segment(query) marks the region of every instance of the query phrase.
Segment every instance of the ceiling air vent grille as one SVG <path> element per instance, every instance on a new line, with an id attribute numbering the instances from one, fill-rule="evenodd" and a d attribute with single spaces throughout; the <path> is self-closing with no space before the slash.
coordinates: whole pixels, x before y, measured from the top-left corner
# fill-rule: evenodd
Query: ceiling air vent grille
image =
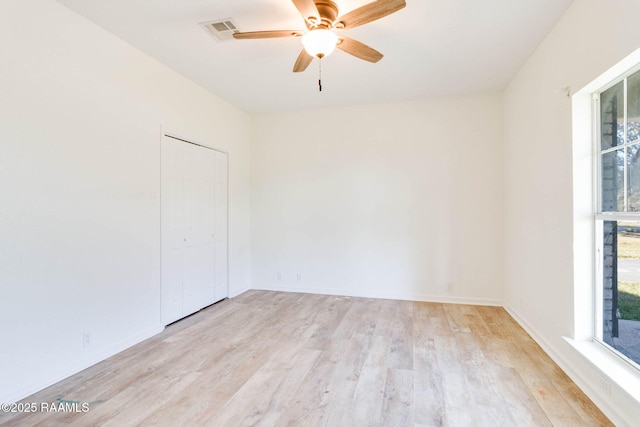
<path id="1" fill-rule="evenodd" d="M 213 21 L 200 23 L 200 25 L 204 28 L 219 41 L 227 40 L 232 38 L 233 33 L 239 32 L 239 30 L 233 21 L 229 18 L 230 19 L 226 19 Z"/>

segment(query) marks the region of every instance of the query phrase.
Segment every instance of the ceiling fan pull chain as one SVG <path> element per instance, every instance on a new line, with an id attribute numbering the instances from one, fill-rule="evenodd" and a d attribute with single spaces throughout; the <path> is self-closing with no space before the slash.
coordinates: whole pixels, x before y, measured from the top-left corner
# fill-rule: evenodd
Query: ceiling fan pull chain
<path id="1" fill-rule="evenodd" d="M 319 92 L 323 91 L 322 90 L 322 84 L 321 80 L 322 76 L 322 59 L 320 56 L 319 61 L 319 78 L 318 82 L 319 88 Z"/>

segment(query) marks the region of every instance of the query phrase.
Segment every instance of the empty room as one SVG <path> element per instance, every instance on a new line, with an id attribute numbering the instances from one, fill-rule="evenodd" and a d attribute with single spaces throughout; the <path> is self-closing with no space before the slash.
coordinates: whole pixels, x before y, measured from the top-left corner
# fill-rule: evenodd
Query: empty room
<path id="1" fill-rule="evenodd" d="M 635 426 L 640 412 L 640 29 L 638 0 L 101 0 L 0 0 L 0 425 L 433 426 Z"/>

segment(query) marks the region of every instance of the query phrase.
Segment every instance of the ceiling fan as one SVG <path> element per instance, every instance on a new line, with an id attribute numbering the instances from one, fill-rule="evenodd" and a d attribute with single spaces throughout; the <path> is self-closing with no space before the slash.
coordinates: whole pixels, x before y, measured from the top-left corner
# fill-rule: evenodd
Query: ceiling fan
<path id="1" fill-rule="evenodd" d="M 337 34 L 332 30 L 346 30 L 366 24 L 398 11 L 406 6 L 405 0 L 377 0 L 360 7 L 340 16 L 337 4 L 331 0 L 292 0 L 305 22 L 307 30 L 283 30 L 244 32 L 233 33 L 233 37 L 237 39 L 252 39 L 290 37 L 302 37 L 303 48 L 296 61 L 293 68 L 293 72 L 301 72 L 305 70 L 315 57 L 322 58 L 329 55 L 336 47 L 341 50 L 363 60 L 374 63 L 379 61 L 384 55 L 380 52 L 356 40 Z"/>

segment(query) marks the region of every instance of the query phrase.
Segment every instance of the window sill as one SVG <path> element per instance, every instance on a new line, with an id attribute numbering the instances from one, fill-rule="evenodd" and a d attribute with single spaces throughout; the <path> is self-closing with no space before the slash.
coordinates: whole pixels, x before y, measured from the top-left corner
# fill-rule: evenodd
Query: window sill
<path id="1" fill-rule="evenodd" d="M 611 395 L 611 386 L 615 385 L 640 404 L 640 371 L 636 368 L 597 342 L 582 340 L 575 340 L 564 336 L 565 341 L 603 373 L 610 382 L 605 381 L 601 381 L 600 385 L 600 389 L 603 394 Z"/>

